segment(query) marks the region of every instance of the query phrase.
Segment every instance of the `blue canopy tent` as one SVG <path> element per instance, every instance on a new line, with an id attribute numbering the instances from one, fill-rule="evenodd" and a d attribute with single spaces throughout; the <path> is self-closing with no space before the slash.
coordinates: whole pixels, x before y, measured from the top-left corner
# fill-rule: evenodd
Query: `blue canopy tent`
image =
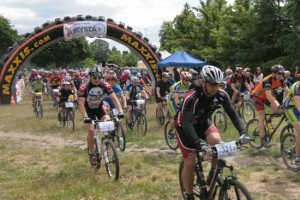
<path id="1" fill-rule="evenodd" d="M 177 52 L 176 52 L 170 56 L 158 62 L 157 65 L 159 67 L 189 67 L 202 68 L 207 63 L 204 61 L 200 61 L 202 60 L 197 59 L 189 54 L 183 51 L 179 51 Z"/>

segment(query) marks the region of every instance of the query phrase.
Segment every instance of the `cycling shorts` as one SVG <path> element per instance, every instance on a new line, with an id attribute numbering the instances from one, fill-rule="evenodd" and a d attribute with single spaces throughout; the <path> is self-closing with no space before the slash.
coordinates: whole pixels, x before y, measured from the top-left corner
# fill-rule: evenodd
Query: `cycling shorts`
<path id="1" fill-rule="evenodd" d="M 286 116 L 290 123 L 293 125 L 296 123 L 299 123 L 300 119 L 300 114 L 297 108 L 295 106 L 294 108 L 290 108 L 286 110 L 285 111 Z"/>
<path id="2" fill-rule="evenodd" d="M 175 101 L 168 99 L 167 102 L 168 110 L 170 114 L 171 117 L 174 117 L 178 110 L 177 106 L 176 105 Z"/>
<path id="3" fill-rule="evenodd" d="M 194 144 L 187 138 L 186 134 L 189 134 L 184 132 L 183 128 L 179 126 L 175 126 L 176 130 L 176 135 L 179 146 L 180 149 L 184 159 L 190 156 L 196 155 L 196 149 L 194 148 Z M 194 127 L 199 137 L 200 138 L 205 141 L 206 141 L 206 136 L 212 133 L 217 132 L 218 132 L 218 130 L 215 125 L 210 122 L 211 121 L 203 121 L 203 123 L 199 123 L 194 125 Z"/>
<path id="4" fill-rule="evenodd" d="M 94 109 L 90 109 L 86 107 L 86 111 L 89 118 L 93 120 L 96 120 L 96 116 L 99 120 L 105 115 L 107 115 L 106 111 L 103 108 L 103 106 L 99 106 L 101 107 Z"/>
<path id="5" fill-rule="evenodd" d="M 264 105 L 266 104 L 266 105 L 270 106 L 270 104 L 268 100 L 267 99 L 263 99 L 256 96 L 253 96 L 254 104 L 257 111 L 261 111 L 265 109 Z"/>

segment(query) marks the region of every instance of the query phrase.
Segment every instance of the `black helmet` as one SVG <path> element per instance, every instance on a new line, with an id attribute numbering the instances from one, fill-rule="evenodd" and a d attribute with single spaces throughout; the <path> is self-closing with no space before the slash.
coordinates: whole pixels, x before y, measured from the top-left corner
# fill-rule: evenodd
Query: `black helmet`
<path id="1" fill-rule="evenodd" d="M 276 72 L 284 73 L 285 70 L 283 66 L 278 64 L 273 66 L 272 65 L 271 72 L 278 73 Z"/>
<path id="2" fill-rule="evenodd" d="M 96 69 L 92 68 L 91 70 L 90 68 L 89 75 L 90 76 L 101 76 L 102 78 L 103 74 L 103 71 L 102 70 L 98 70 L 96 67 Z"/>

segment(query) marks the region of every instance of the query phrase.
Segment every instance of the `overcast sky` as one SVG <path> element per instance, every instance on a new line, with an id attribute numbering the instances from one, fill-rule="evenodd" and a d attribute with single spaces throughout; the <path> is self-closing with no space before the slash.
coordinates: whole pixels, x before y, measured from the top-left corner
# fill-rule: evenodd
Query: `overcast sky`
<path id="1" fill-rule="evenodd" d="M 164 21 L 172 21 L 176 15 L 180 14 L 186 1 L 191 6 L 199 6 L 199 0 L 119 0 L 1 0 L 0 7 L 0 14 L 9 19 L 16 30 L 21 34 L 33 31 L 35 27 L 40 25 L 49 20 L 53 20 L 56 18 L 62 18 L 65 16 L 75 16 L 79 14 L 97 16 L 103 16 L 106 18 L 111 18 L 118 22 L 122 22 L 132 27 L 134 31 L 139 31 L 149 38 L 150 42 L 159 47 L 159 37 L 158 35 L 160 27 Z M 116 45 L 118 44 L 110 41 L 110 44 L 122 49 L 122 45 Z"/>

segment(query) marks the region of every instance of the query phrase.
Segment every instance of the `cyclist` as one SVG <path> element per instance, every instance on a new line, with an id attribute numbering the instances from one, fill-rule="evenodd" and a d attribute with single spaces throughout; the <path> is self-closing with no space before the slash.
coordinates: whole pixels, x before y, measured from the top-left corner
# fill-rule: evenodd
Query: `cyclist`
<path id="1" fill-rule="evenodd" d="M 253 90 L 252 93 L 253 95 L 253 99 L 255 103 L 255 107 L 259 115 L 259 117 L 258 128 L 261 139 L 261 147 L 267 147 L 269 146 L 268 142 L 265 137 L 264 123 L 265 119 L 265 115 L 264 104 L 271 105 L 273 112 L 277 112 L 279 109 L 280 105 L 279 103 L 273 95 L 272 92 L 277 89 L 277 88 L 282 87 L 286 93 L 289 91 L 286 82 L 283 77 L 284 73 L 285 70 L 283 66 L 277 64 L 277 65 L 272 66 L 271 70 L 271 74 L 266 77 L 260 82 L 258 84 Z"/>
<path id="2" fill-rule="evenodd" d="M 33 107 L 35 103 L 35 99 L 36 95 L 35 94 L 40 92 L 41 93 L 42 93 L 44 88 L 44 84 L 43 84 L 41 75 L 37 75 L 36 77 L 35 75 L 35 81 L 33 81 L 31 87 L 31 91 L 33 92 L 32 99 L 32 105 Z"/>
<path id="3" fill-rule="evenodd" d="M 127 102 L 123 91 L 119 84 L 117 82 L 117 77 L 116 73 L 112 74 L 107 76 L 107 81 L 108 83 L 112 88 L 114 92 L 119 99 L 121 99 L 121 104 L 122 102 L 123 109 L 127 109 Z M 115 106 L 112 101 L 109 97 L 105 97 L 104 101 L 105 101 L 109 104 L 111 109 L 114 108 L 115 108 Z"/>
<path id="4" fill-rule="evenodd" d="M 145 90 L 142 85 L 139 84 L 139 80 L 137 77 L 133 76 L 132 78 L 131 76 L 131 84 L 129 84 L 126 86 L 126 90 L 125 94 L 126 100 L 128 104 L 132 103 L 133 100 L 137 100 L 139 92 L 140 92 L 147 101 L 148 97 L 148 96 Z M 133 125 L 132 127 L 131 119 L 132 107 L 130 106 L 128 106 L 126 115 L 128 120 L 128 124 L 127 124 L 130 129 L 132 129 Z"/>
<path id="5" fill-rule="evenodd" d="M 188 92 L 184 97 L 182 104 L 175 116 L 175 125 L 177 136 L 179 146 L 184 159 L 184 166 L 182 174 L 184 186 L 186 190 L 187 200 L 194 200 L 193 192 L 194 180 L 194 169 L 196 161 L 196 153 L 201 150 L 201 140 L 205 140 L 210 145 L 214 145 L 222 141 L 218 130 L 212 122 L 211 117 L 212 114 L 219 106 L 221 104 L 230 118 L 235 127 L 239 132 L 240 135 L 246 134 L 246 130 L 227 93 L 223 90 L 219 89 L 223 79 L 223 73 L 219 68 L 209 65 L 204 65 L 200 74 L 201 77 L 199 87 L 196 87 Z M 213 158 L 210 172 L 208 178 L 208 184 L 217 164 L 217 160 Z"/>
<path id="6" fill-rule="evenodd" d="M 233 92 L 232 97 L 231 99 L 233 103 L 237 103 L 236 102 L 237 97 L 241 97 L 237 100 L 241 101 L 243 100 L 243 96 L 242 95 L 245 91 L 246 90 L 251 91 L 250 85 L 248 84 L 246 75 L 244 74 L 243 73 L 243 68 L 241 67 L 237 67 L 236 69 L 236 73 L 231 76 L 230 82 L 231 88 Z"/>
<path id="7" fill-rule="evenodd" d="M 170 77 L 168 73 L 167 72 L 163 72 L 162 75 L 162 79 L 157 82 L 155 88 L 155 96 L 158 110 L 158 114 L 160 115 L 161 113 L 162 108 L 162 104 L 163 100 L 170 91 L 171 84 L 169 80 Z M 160 116 L 158 116 L 158 117 L 162 117 Z"/>
<path id="8" fill-rule="evenodd" d="M 61 121 L 62 117 L 61 119 L 61 113 L 63 109 L 63 103 L 68 101 L 70 95 L 74 95 L 75 93 L 74 89 L 73 91 L 72 88 L 71 83 L 67 81 L 65 81 L 64 83 L 63 81 L 62 87 L 59 91 L 59 92 L 56 98 L 57 98 L 58 106 L 58 121 Z"/>
<path id="9" fill-rule="evenodd" d="M 178 109 L 181 104 L 182 100 L 184 96 L 189 90 L 191 83 L 192 76 L 189 72 L 183 71 L 182 72 L 181 70 L 180 75 L 181 80 L 177 82 L 171 87 L 170 92 L 170 97 L 167 101 L 168 105 L 168 109 L 170 113 L 171 118 L 172 117 L 169 124 L 169 131 L 168 136 L 171 138 L 175 138 L 175 135 L 173 131 L 175 125 L 174 118 L 173 118 L 178 110 Z"/>
<path id="10" fill-rule="evenodd" d="M 114 92 L 110 85 L 106 82 L 104 80 L 102 71 L 97 69 L 92 69 L 89 71 L 90 81 L 86 84 L 82 84 L 78 91 L 79 100 L 78 100 L 80 112 L 84 119 L 82 120 L 86 123 L 87 133 L 87 141 L 88 145 L 90 162 L 93 167 L 97 165 L 98 163 L 96 156 L 93 152 L 94 152 L 94 139 L 93 137 L 94 127 L 91 123 L 91 120 L 95 120 L 97 116 L 98 120 L 109 120 L 109 116 L 102 107 L 103 103 L 104 95 L 107 94 L 111 98 L 115 105 L 119 113 L 118 117 L 121 119 L 124 115 L 122 108 Z"/>
<path id="11" fill-rule="evenodd" d="M 299 168 L 300 166 L 300 121 L 299 123 L 300 115 L 300 81 L 296 81 L 291 87 L 290 90 L 287 95 L 287 96 L 284 101 L 283 104 L 286 110 L 285 111 L 286 116 L 291 124 L 292 124 L 295 130 L 296 134 L 296 164 Z"/>

